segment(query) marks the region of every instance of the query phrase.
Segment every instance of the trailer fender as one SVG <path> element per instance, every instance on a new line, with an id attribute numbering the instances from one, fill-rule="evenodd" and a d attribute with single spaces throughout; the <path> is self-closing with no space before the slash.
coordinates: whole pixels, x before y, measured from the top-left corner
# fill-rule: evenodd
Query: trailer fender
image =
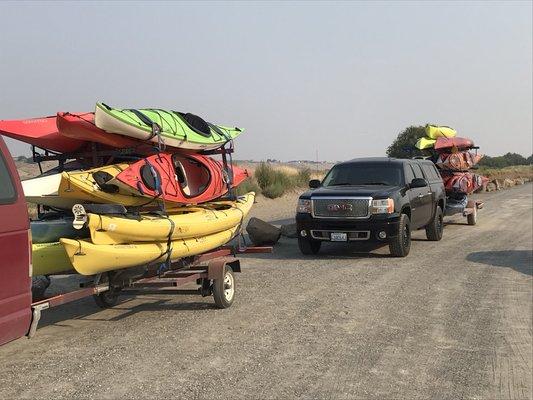
<path id="1" fill-rule="evenodd" d="M 221 258 L 212 260 L 208 264 L 208 279 L 213 280 L 220 279 L 224 279 L 224 271 L 226 265 L 232 268 L 233 272 L 241 272 L 240 264 L 240 260 L 233 258 Z"/>

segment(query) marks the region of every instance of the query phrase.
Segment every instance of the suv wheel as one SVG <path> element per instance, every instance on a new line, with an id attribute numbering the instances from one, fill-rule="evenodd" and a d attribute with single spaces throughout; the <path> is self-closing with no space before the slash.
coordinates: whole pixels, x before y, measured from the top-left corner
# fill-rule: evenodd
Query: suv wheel
<path id="1" fill-rule="evenodd" d="M 411 238 L 410 221 L 409 217 L 405 214 L 400 214 L 400 220 L 398 226 L 398 233 L 396 237 L 389 243 L 389 247 L 391 255 L 395 257 L 405 257 L 409 254 L 411 243 Z"/>
<path id="2" fill-rule="evenodd" d="M 321 241 L 310 239 L 303 238 L 299 237 L 298 240 L 298 245 L 300 250 L 302 254 L 307 255 L 314 255 L 318 253 L 322 244 Z"/>
<path id="3" fill-rule="evenodd" d="M 435 212 L 433 220 L 425 227 L 427 239 L 431 241 L 441 241 L 443 234 L 443 213 L 441 207 L 437 205 Z"/>

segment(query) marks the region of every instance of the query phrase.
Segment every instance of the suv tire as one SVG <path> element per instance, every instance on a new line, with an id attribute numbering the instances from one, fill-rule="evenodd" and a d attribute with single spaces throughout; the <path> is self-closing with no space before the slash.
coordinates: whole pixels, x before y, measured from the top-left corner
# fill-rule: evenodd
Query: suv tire
<path id="1" fill-rule="evenodd" d="M 441 241 L 443 234 L 443 213 L 441 207 L 437 205 L 435 211 L 433 220 L 425 228 L 426 232 L 426 236 L 429 241 Z"/>
<path id="2" fill-rule="evenodd" d="M 411 243 L 411 236 L 410 221 L 409 217 L 405 214 L 400 214 L 400 220 L 398 226 L 398 232 L 396 237 L 389 243 L 389 247 L 391 255 L 395 257 L 405 257 L 409 254 Z"/>
<path id="3" fill-rule="evenodd" d="M 299 237 L 298 240 L 298 246 L 302 254 L 307 255 L 315 255 L 319 252 L 321 245 L 321 241 Z"/>

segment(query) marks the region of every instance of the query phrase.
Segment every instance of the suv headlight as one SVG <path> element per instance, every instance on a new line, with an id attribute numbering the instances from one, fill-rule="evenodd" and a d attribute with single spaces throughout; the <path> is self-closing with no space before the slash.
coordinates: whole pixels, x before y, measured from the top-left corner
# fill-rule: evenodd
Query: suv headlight
<path id="1" fill-rule="evenodd" d="M 307 199 L 300 199 L 298 200 L 297 209 L 297 213 L 311 213 L 311 200 Z"/>
<path id="2" fill-rule="evenodd" d="M 394 203 L 393 199 L 389 198 L 386 199 L 372 200 L 371 211 L 372 214 L 389 214 L 394 212 Z"/>

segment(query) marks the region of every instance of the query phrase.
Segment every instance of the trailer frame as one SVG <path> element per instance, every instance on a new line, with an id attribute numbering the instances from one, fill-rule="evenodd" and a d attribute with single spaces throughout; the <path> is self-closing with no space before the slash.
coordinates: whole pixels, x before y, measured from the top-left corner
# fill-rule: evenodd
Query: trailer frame
<path id="1" fill-rule="evenodd" d="M 157 269 L 149 266 L 143 275 L 124 282 L 118 287 L 110 282 L 101 282 L 101 274 L 97 275 L 94 280 L 81 285 L 80 289 L 60 294 L 31 303 L 32 318 L 27 337 L 32 338 L 36 333 L 43 311 L 53 308 L 84 298 L 93 296 L 97 305 L 102 308 L 112 307 L 117 303 L 119 294 L 133 290 L 137 291 L 148 288 L 160 290 L 163 294 L 169 288 L 174 289 L 187 283 L 196 282 L 199 286 L 197 294 L 203 297 L 213 295 L 216 308 L 227 308 L 231 306 L 235 297 L 234 284 L 234 273 L 241 272 L 240 260 L 237 256 L 242 254 L 261 253 L 272 253 L 272 247 L 254 247 L 224 246 L 217 249 L 195 256 L 190 257 L 173 262 L 168 270 L 162 273 L 158 273 Z M 226 296 L 227 292 L 231 292 L 231 297 Z"/>

